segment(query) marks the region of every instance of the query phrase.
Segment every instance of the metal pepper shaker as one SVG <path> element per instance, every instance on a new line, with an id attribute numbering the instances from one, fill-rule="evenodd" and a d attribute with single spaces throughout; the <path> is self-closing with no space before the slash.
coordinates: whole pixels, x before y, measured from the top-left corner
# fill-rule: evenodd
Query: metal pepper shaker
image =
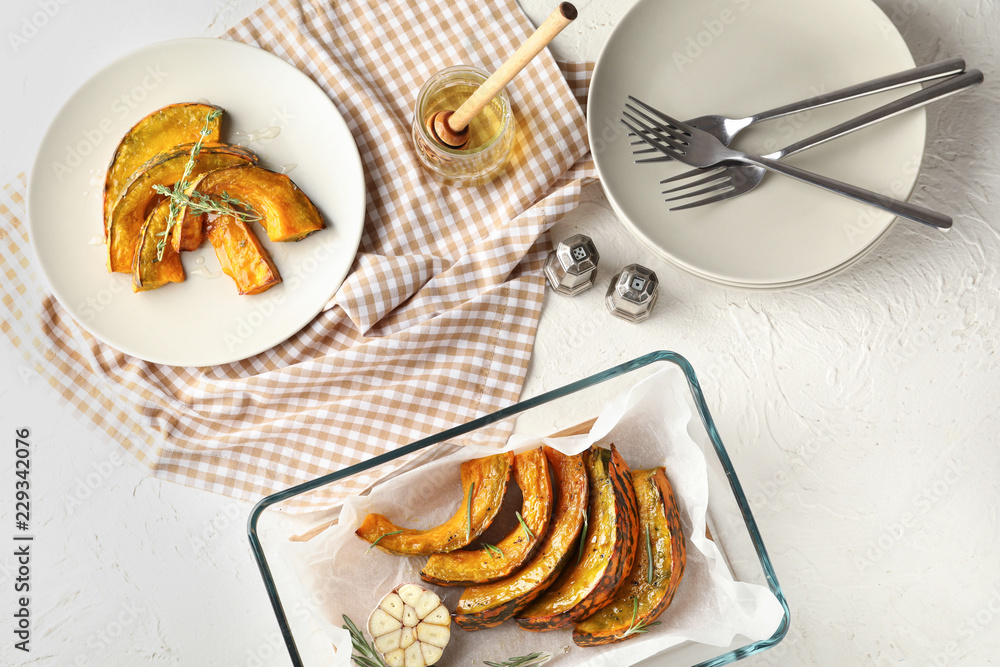
<path id="1" fill-rule="evenodd" d="M 653 271 L 638 264 L 632 264 L 627 266 L 618 274 L 612 280 L 606 295 L 606 306 L 613 315 L 631 322 L 639 322 L 648 318 L 657 299 L 658 287 L 658 280 L 656 275 Z"/>
<path id="2" fill-rule="evenodd" d="M 548 257 L 544 270 L 547 281 L 551 288 L 561 294 L 573 296 L 591 287 L 594 283 L 600 256 L 592 240 L 587 235 L 577 234 L 566 239 L 558 244 Z"/>

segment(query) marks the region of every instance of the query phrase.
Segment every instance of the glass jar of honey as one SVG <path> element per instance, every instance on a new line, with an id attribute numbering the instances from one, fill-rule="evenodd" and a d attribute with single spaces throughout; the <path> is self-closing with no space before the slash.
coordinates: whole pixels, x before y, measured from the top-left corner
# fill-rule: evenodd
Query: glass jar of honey
<path id="1" fill-rule="evenodd" d="M 439 142 L 426 124 L 438 111 L 455 111 L 488 78 L 489 73 L 473 66 L 453 66 L 440 71 L 429 78 L 420 89 L 416 103 L 412 127 L 413 140 L 419 160 L 437 180 L 447 185 L 476 186 L 486 184 L 503 172 L 510 157 L 515 135 L 515 125 L 508 95 L 502 90 L 469 124 L 469 141 L 462 149 L 455 149 Z"/>

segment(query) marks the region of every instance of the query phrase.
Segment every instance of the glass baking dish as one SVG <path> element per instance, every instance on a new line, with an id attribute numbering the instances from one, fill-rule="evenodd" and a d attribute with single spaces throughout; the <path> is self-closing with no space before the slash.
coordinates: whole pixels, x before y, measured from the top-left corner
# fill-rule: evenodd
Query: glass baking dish
<path id="1" fill-rule="evenodd" d="M 293 665 L 298 667 L 330 664 L 331 638 L 319 628 L 314 616 L 335 591 L 327 591 L 295 574 L 284 549 L 315 537 L 336 522 L 343 499 L 349 495 L 363 495 L 387 480 L 470 444 L 502 445 L 512 434 L 552 434 L 594 419 L 610 396 L 614 396 L 667 365 L 676 366 L 676 390 L 701 421 L 691 420 L 687 432 L 702 450 L 708 466 L 708 527 L 735 580 L 769 588 L 784 612 L 772 636 L 754 641 L 738 636 L 727 648 L 685 641 L 638 664 L 668 667 L 712 667 L 729 664 L 777 645 L 787 633 L 790 617 L 788 606 L 736 472 L 707 407 L 694 370 L 684 356 L 662 350 L 647 355 L 378 456 L 263 498 L 252 510 L 247 524 L 250 543 Z"/>

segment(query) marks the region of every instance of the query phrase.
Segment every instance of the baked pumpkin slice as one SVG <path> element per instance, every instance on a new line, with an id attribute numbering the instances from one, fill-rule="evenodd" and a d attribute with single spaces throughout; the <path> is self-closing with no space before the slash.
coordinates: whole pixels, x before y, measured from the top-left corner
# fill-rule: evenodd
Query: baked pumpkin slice
<path id="1" fill-rule="evenodd" d="M 185 274 L 179 255 L 168 242 L 165 246 L 162 255 L 158 260 L 160 241 L 166 231 L 169 217 L 169 201 L 163 201 L 153 209 L 143 225 L 134 259 L 132 278 L 132 287 L 134 292 L 146 291 L 158 288 L 169 283 L 184 282 Z"/>
<path id="2" fill-rule="evenodd" d="M 633 629 L 648 626 L 670 605 L 682 578 L 686 562 L 686 550 L 674 494 L 663 467 L 633 472 L 633 483 L 638 503 L 640 523 L 640 543 L 630 575 L 611 601 L 591 616 L 579 622 L 574 629 L 573 642 L 580 646 L 590 646 L 620 642 L 638 635 Z"/>
<path id="3" fill-rule="evenodd" d="M 509 577 L 496 582 L 467 588 L 462 594 L 453 616 L 456 623 L 465 630 L 478 630 L 500 625 L 541 595 L 556 579 L 569 560 L 579 540 L 588 503 L 588 481 L 583 454 L 568 456 L 546 446 L 544 450 L 552 471 L 556 490 L 553 512 L 548 531 L 538 550 L 521 570 Z"/>
<path id="4" fill-rule="evenodd" d="M 523 564 L 542 541 L 548 527 L 554 501 L 552 484 L 546 457 L 542 447 L 519 453 L 514 458 L 514 476 L 523 498 L 519 525 L 510 532 L 491 549 L 469 550 L 456 550 L 449 553 L 431 555 L 420 574 L 425 581 L 440 585 L 459 585 L 488 583 L 508 576 Z"/>
<path id="5" fill-rule="evenodd" d="M 215 196 L 229 195 L 254 211 L 271 241 L 280 242 L 298 241 L 312 233 L 325 228 L 324 219 L 314 204 L 291 180 L 288 176 L 250 165 L 243 165 L 215 171 L 205 176 L 198 186 L 198 192 L 204 195 Z"/>
<path id="6" fill-rule="evenodd" d="M 107 233 L 107 264 L 109 272 L 131 272 L 135 251 L 142 226 L 150 209 L 164 197 L 154 191 L 154 187 L 160 185 L 171 187 L 182 177 L 193 145 L 182 145 L 150 161 L 129 183 L 121 193 L 111 212 Z M 257 156 L 242 147 L 221 144 L 211 144 L 206 142 L 194 158 L 190 177 L 195 177 L 204 172 L 238 164 L 254 163 Z"/>
<path id="7" fill-rule="evenodd" d="M 585 462 L 589 480 L 588 528 L 579 560 L 565 569 L 555 583 L 541 596 L 517 615 L 514 619 L 522 628 L 533 631 L 547 631 L 569 627 L 590 615 L 610 601 L 631 570 L 638 540 L 638 521 L 636 501 L 629 468 L 613 444 L 610 450 L 594 446 L 585 453 Z"/>
<path id="8" fill-rule="evenodd" d="M 134 175 L 150 160 L 159 154 L 167 152 L 180 144 L 192 144 L 202 137 L 202 129 L 206 132 L 202 141 L 219 142 L 222 109 L 213 105 L 198 103 L 181 103 L 167 106 L 153 112 L 140 120 L 124 135 L 114 153 L 106 175 L 103 204 L 105 225 L 105 235 L 111 210 L 125 187 Z"/>
<path id="9" fill-rule="evenodd" d="M 232 278 L 236 285 L 240 295 L 250 295 L 262 293 L 282 281 L 277 269 L 269 254 L 251 228 L 249 223 L 238 217 L 232 216 L 219 216 L 209 227 L 207 235 L 218 257 L 223 272 Z"/>
<path id="10" fill-rule="evenodd" d="M 368 514 L 356 532 L 358 536 L 388 553 L 410 556 L 449 552 L 465 546 L 484 532 L 493 520 L 500 508 L 508 485 L 514 458 L 512 453 L 508 452 L 463 462 L 461 466 L 461 480 L 463 491 L 463 500 L 460 507 L 450 519 L 435 527 L 424 530 L 399 528 L 386 517 L 380 514 Z"/>

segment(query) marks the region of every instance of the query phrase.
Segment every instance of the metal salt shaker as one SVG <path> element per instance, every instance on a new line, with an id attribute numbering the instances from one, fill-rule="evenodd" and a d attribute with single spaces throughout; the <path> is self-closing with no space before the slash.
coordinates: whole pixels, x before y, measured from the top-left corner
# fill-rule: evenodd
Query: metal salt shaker
<path id="1" fill-rule="evenodd" d="M 631 322 L 639 322 L 648 318 L 657 299 L 658 278 L 653 271 L 638 264 L 632 264 L 627 266 L 617 275 L 613 278 L 606 295 L 606 306 L 613 315 Z"/>
<path id="2" fill-rule="evenodd" d="M 552 289 L 564 295 L 573 296 L 593 286 L 600 256 L 592 240 L 587 235 L 577 234 L 559 243 L 554 251 L 548 257 L 544 270 L 547 281 Z"/>

